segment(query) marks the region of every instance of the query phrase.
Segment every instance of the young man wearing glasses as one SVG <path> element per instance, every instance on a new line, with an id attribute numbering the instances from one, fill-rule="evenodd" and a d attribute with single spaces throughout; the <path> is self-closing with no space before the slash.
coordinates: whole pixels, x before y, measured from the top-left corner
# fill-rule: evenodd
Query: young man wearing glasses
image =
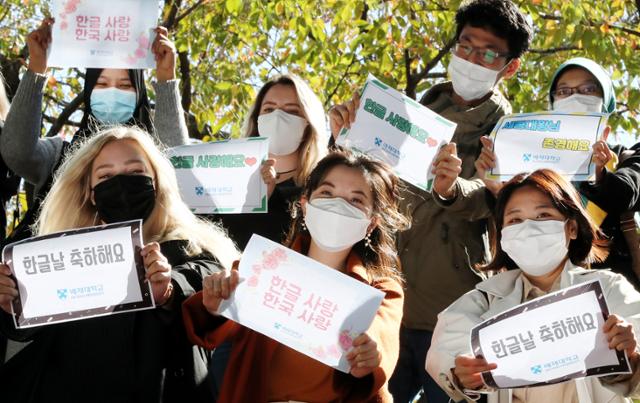
<path id="1" fill-rule="evenodd" d="M 486 219 L 492 214 L 488 201 L 492 197 L 481 180 L 473 178 L 475 174 L 474 163 L 481 150 L 480 136 L 488 135 L 500 117 L 511 112 L 509 101 L 495 88 L 499 80 L 511 78 L 520 67 L 520 57 L 528 48 L 532 31 L 524 16 L 510 0 L 474 0 L 463 5 L 456 13 L 457 37 L 448 69 L 452 81 L 433 86 L 421 99 L 421 103 L 446 118 L 458 124 L 450 147 L 457 147 L 442 164 L 460 168 L 459 177 L 444 194 L 426 193 L 413 188 L 404 195 L 404 202 L 412 218 L 412 228 L 398 236 L 398 249 L 406 282 L 404 313 L 400 337 L 400 356 L 395 372 L 390 381 L 390 389 L 396 403 L 407 403 L 422 388 L 429 403 L 448 402 L 449 398 L 429 376 L 425 370 L 425 360 L 437 319 L 437 314 L 480 281 L 473 267 L 488 258 L 487 231 Z M 343 126 L 349 127 L 354 120 L 360 99 L 355 95 L 353 99 L 330 110 L 331 131 L 335 136 Z"/>

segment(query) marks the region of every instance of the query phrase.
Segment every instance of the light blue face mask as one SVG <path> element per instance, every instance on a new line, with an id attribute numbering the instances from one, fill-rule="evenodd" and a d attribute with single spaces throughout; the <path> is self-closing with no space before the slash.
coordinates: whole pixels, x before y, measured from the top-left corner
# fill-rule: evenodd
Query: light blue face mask
<path id="1" fill-rule="evenodd" d="M 131 91 L 126 91 L 115 88 L 108 88 L 104 89 L 93 89 L 90 100 L 92 113 L 100 122 L 107 124 L 114 124 L 126 122 L 132 118 L 136 105 L 136 93 Z"/>

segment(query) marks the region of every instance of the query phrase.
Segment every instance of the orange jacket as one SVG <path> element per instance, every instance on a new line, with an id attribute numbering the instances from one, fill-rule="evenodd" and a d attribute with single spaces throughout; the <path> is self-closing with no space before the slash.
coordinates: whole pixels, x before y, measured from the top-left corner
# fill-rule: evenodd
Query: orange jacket
<path id="1" fill-rule="evenodd" d="M 270 362 L 278 342 L 226 318 L 213 316 L 207 312 L 202 303 L 202 292 L 198 292 L 183 303 L 183 315 L 188 337 L 195 344 L 211 350 L 225 341 L 232 341 L 232 349 L 219 398 L 217 403 L 254 402 L 267 402 L 267 388 Z M 377 342 L 382 356 L 381 366 L 375 369 L 372 374 L 360 379 L 336 370 L 334 371 L 333 386 L 341 397 L 340 402 L 393 402 L 392 398 L 387 389 L 387 382 L 395 367 L 399 353 L 399 329 L 402 316 L 403 292 L 397 281 L 390 279 L 371 281 L 359 257 L 353 253 L 347 259 L 347 274 L 384 292 L 385 297 L 367 333 Z M 302 251 L 302 241 L 298 239 L 293 246 L 293 250 Z"/>

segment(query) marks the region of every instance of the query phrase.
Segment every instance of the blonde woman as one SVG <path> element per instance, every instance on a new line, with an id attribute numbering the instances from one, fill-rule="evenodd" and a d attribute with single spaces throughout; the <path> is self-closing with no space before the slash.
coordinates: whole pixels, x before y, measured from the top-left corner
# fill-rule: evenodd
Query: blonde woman
<path id="1" fill-rule="evenodd" d="M 225 215 L 220 219 L 234 240 L 242 250 L 254 232 L 277 242 L 284 241 L 291 219 L 289 212 L 290 203 L 298 197 L 306 179 L 319 160 L 326 155 L 328 138 L 325 133 L 326 118 L 322 103 L 306 82 L 296 75 L 289 74 L 278 76 L 268 82 L 260 89 L 244 123 L 242 131 L 244 137 L 269 137 L 269 159 L 262 165 L 262 176 L 268 186 L 268 214 L 247 214 Z"/>
<path id="2" fill-rule="evenodd" d="M 65 161 L 44 204 L 36 224 L 37 235 L 43 235 L 64 230 L 133 219 L 143 219 L 143 238 L 145 245 L 141 252 L 156 304 L 156 309 L 35 328 L 27 332 L 14 330 L 10 314 L 10 301 L 18 295 L 7 265 L 0 265 L 0 285 L 1 329 L 9 338 L 33 341 L 0 369 L 0 385 L 3 391 L 3 401 L 11 402 L 68 401 L 82 396 L 82 400 L 113 402 L 183 402 L 212 401 L 202 386 L 206 373 L 205 353 L 188 345 L 181 322 L 180 305 L 185 298 L 200 290 L 204 276 L 230 266 L 238 256 L 235 246 L 220 228 L 196 218 L 181 200 L 172 167 L 148 134 L 136 128 L 117 127 L 95 134 Z"/>

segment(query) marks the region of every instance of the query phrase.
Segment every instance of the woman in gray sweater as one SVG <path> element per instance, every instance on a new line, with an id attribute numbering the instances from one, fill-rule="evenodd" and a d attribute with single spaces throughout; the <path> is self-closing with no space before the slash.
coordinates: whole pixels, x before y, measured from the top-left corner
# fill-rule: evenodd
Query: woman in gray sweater
<path id="1" fill-rule="evenodd" d="M 178 82 L 175 77 L 175 47 L 168 38 L 166 28 L 158 27 L 152 49 L 156 59 L 156 69 L 157 83 L 153 84 L 156 94 L 156 109 L 153 124 L 149 116 L 149 103 L 141 70 L 103 69 L 87 69 L 84 94 L 85 113 L 80 128 L 74 137 L 73 142 L 89 135 L 101 126 L 116 124 L 135 125 L 154 133 L 165 146 L 170 147 L 185 144 L 189 139 L 178 90 Z M 44 88 L 47 81 L 47 66 L 46 53 L 51 41 L 51 27 L 55 20 L 47 17 L 38 29 L 32 32 L 27 39 L 29 50 L 29 66 L 20 83 L 5 123 L 3 134 L 0 138 L 0 152 L 9 168 L 34 186 L 37 197 L 44 197 L 53 174 L 68 147 L 60 136 L 41 138 L 42 103 Z"/>

